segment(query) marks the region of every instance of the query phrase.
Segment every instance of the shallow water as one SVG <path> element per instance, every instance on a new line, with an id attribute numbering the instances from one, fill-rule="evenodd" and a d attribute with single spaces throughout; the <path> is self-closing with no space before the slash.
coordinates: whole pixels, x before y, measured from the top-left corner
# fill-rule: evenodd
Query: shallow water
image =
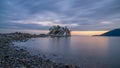
<path id="1" fill-rule="evenodd" d="M 15 46 L 22 46 L 26 47 L 31 53 L 39 54 L 38 53 L 47 55 L 46 56 L 46 58 L 48 58 L 55 62 L 68 64 L 77 65 L 83 68 L 120 68 L 120 37 L 101 37 L 95 36 L 97 37 L 87 36 L 74 36 L 70 37 L 57 37 L 53 38 L 49 37 L 45 38 L 33 38 L 29 40 L 26 42 L 14 42 Z"/>

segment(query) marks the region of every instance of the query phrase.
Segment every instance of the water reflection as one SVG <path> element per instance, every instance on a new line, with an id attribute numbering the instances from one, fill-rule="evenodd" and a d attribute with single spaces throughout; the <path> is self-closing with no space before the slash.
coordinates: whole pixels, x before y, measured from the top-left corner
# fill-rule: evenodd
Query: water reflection
<path id="1" fill-rule="evenodd" d="M 89 54 L 93 56 L 94 55 L 98 56 L 102 56 L 106 55 L 106 52 L 108 48 L 108 38 L 100 37 L 92 37 L 87 36 L 83 37 L 78 37 L 80 38 L 76 37 L 72 37 L 72 42 L 71 40 L 72 45 L 71 43 L 72 47 L 71 47 L 75 52 L 79 52 L 84 53 L 85 56 L 85 54 L 89 55 Z"/>
<path id="2" fill-rule="evenodd" d="M 53 53 L 60 54 L 60 53 L 63 54 L 67 52 L 68 55 L 70 52 L 70 45 L 71 47 L 70 37 L 52 37 L 54 38 L 49 38 L 49 44 L 50 42 L 49 46 L 49 50 L 53 52 Z"/>
<path id="3" fill-rule="evenodd" d="M 120 50 L 120 41 L 119 43 L 120 38 L 114 37 L 116 38 L 112 37 L 111 38 L 107 37 L 99 37 L 83 36 L 74 36 L 70 37 L 58 37 L 50 38 L 52 37 L 44 38 L 32 39 L 26 42 L 20 43 L 22 44 L 18 43 L 14 44 L 20 46 L 22 46 L 23 45 L 27 47 L 31 47 L 33 50 L 37 50 L 39 52 L 43 52 L 46 56 L 47 54 L 47 58 L 52 58 L 50 59 L 56 62 L 60 62 L 70 64 L 76 65 L 80 66 L 84 68 L 111 68 L 116 66 L 120 67 L 119 64 L 120 66 L 120 52 L 119 54 Z"/>

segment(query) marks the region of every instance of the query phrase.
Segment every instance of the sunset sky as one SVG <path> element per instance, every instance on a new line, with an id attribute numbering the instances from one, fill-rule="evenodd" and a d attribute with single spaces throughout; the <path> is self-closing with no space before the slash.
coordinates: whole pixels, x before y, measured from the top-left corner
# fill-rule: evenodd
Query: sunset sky
<path id="1" fill-rule="evenodd" d="M 120 27 L 120 0 L 0 0 L 0 29 L 21 29 L 38 30 L 46 30 L 50 28 L 48 27 L 55 25 L 68 26 L 71 30 L 76 31 L 104 31 L 113 29 L 118 28 Z"/>

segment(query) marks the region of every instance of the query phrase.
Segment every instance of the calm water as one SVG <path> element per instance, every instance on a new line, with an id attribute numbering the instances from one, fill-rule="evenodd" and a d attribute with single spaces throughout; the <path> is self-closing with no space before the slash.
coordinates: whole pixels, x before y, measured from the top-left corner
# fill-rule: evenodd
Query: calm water
<path id="1" fill-rule="evenodd" d="M 24 46 L 31 52 L 45 54 L 48 59 L 49 57 L 52 61 L 60 63 L 71 64 L 80 66 L 84 68 L 88 67 L 91 68 L 120 68 L 120 37 L 99 37 L 83 36 L 73 36 L 71 37 L 51 38 L 50 37 L 46 38 L 35 38 L 31 39 L 26 42 L 21 42 L 13 43 L 17 46 Z"/>

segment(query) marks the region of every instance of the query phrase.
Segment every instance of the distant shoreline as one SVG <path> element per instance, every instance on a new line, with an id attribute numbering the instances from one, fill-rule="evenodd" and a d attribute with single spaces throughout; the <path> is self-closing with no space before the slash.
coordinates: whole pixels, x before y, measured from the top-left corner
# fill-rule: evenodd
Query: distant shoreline
<path id="1" fill-rule="evenodd" d="M 20 30 L 14 29 L 0 29 L 1 33 L 13 33 L 17 31 L 18 32 L 26 33 L 35 34 L 46 34 L 50 31 L 48 30 L 33 30 L 27 29 L 29 30 L 18 29 Z M 96 35 L 100 35 L 106 32 L 108 31 L 101 31 L 103 30 L 99 31 L 80 31 L 76 30 L 78 31 L 72 30 L 71 33 L 71 35 L 82 35 L 89 36 Z"/>

